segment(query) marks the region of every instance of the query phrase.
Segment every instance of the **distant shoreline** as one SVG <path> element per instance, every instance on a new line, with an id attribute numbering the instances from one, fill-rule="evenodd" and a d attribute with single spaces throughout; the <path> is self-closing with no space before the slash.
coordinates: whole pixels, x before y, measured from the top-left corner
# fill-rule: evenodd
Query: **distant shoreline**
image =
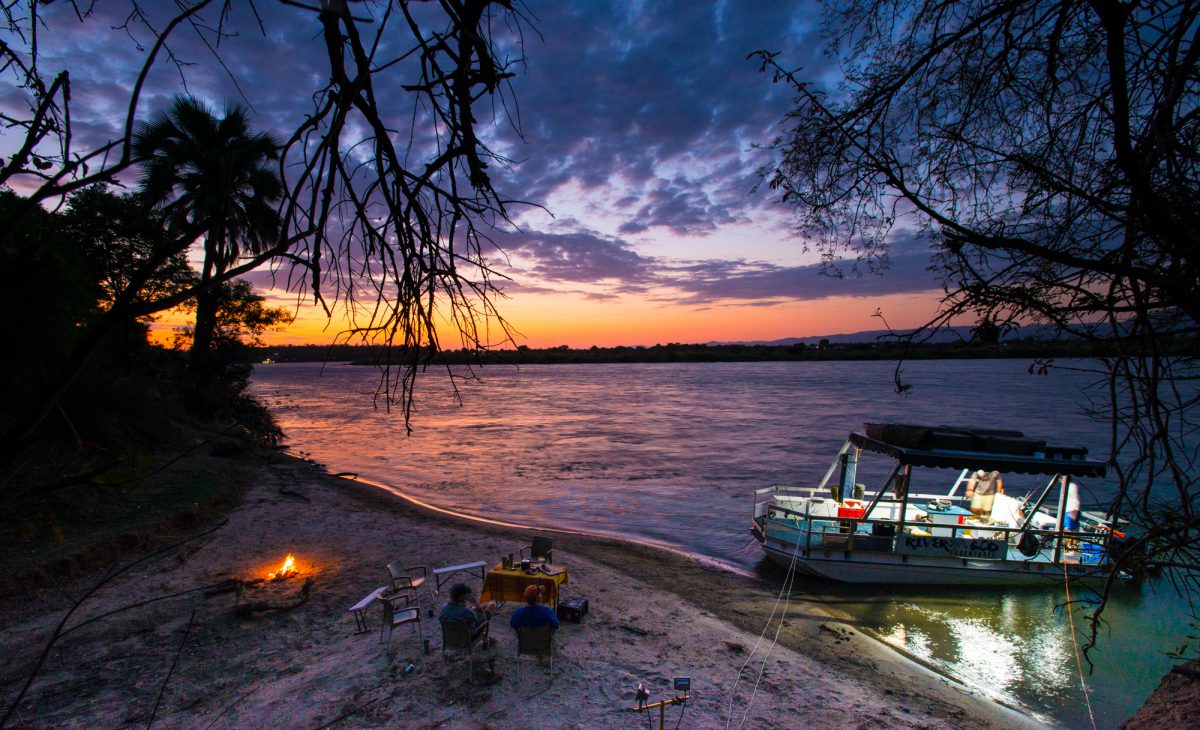
<path id="1" fill-rule="evenodd" d="M 522 346 L 516 349 L 478 350 L 451 350 L 417 354 L 421 363 L 429 365 L 485 365 L 643 363 L 837 361 L 963 359 L 1023 359 L 1039 361 L 1061 358 L 1097 358 L 1115 354 L 1109 346 L 1085 341 L 1016 340 L 992 344 L 968 343 L 824 343 L 817 345 L 716 345 L 671 343 L 666 345 L 571 348 L 565 346 L 537 349 Z M 349 362 L 366 365 L 411 362 L 411 354 L 397 347 L 388 354 L 382 347 L 358 345 L 291 345 L 276 347 L 254 348 L 253 357 L 258 362 Z M 1197 350 L 1197 341 L 1189 339 L 1173 344 L 1179 353 Z"/>

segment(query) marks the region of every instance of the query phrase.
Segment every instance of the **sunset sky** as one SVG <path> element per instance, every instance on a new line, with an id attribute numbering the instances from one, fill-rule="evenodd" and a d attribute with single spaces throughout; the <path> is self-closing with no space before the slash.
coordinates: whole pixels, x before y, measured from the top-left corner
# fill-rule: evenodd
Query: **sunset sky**
<path id="1" fill-rule="evenodd" d="M 774 138 L 791 98 L 746 56 L 759 48 L 782 51 L 790 67 L 803 67 L 805 78 L 836 79 L 821 53 L 816 4 L 775 2 L 604 2 L 532 0 L 526 7 L 537 33 L 525 33 L 525 63 L 513 83 L 525 139 L 500 122 L 488 142 L 519 163 L 511 171 L 493 170 L 500 193 L 546 207 L 514 208 L 520 230 L 497 234 L 508 260 L 496 256 L 497 268 L 508 276 L 500 311 L 531 347 L 764 340 L 880 329 L 879 309 L 894 327 L 916 326 L 933 314 L 938 294 L 926 244 L 901 231 L 895 239 L 887 275 L 823 276 L 817 259 L 792 232 L 791 215 L 766 192 L 751 192 L 770 154 L 751 149 Z M 311 105 L 311 78 L 323 72 L 314 14 L 259 0 L 268 35 L 264 38 L 243 4 L 237 2 L 230 25 L 239 29 L 220 49 L 237 87 L 193 36 L 182 35 L 173 50 L 188 63 L 181 71 L 164 63 L 151 78 L 141 106 L 149 114 L 185 90 L 217 108 L 236 102 L 250 107 L 255 126 L 283 135 Z M 80 141 L 111 137 L 130 80 L 143 53 L 121 26 L 124 13 L 103 2 L 95 9 L 98 19 L 80 26 L 67 2 L 45 7 L 44 63 L 71 68 L 76 134 Z M 327 342 L 346 325 L 340 311 L 331 319 L 304 302 L 292 327 L 269 338 L 276 343 Z M 287 274 L 260 271 L 248 278 L 274 302 L 295 305 L 298 297 L 283 286 Z M 372 13 L 368 4 L 354 6 L 358 15 Z M 299 94 L 289 85 L 308 78 Z"/>

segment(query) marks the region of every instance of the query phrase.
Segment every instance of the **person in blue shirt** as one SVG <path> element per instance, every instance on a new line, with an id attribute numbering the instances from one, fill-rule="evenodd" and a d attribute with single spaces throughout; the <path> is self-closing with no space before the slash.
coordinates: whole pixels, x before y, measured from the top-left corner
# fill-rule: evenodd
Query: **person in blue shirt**
<path id="1" fill-rule="evenodd" d="M 547 625 L 552 626 L 552 632 L 557 630 L 560 625 L 560 621 L 555 612 L 541 603 L 542 587 L 535 585 L 529 585 L 523 594 L 528 605 L 515 610 L 510 620 L 510 627 L 515 629 L 521 627 L 535 628 Z"/>

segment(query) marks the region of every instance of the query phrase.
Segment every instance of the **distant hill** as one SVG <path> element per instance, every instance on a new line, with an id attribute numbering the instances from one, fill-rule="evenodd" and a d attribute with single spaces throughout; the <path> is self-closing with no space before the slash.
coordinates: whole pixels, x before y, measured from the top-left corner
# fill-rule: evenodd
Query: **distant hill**
<path id="1" fill-rule="evenodd" d="M 885 329 L 873 329 L 855 333 L 832 335 L 817 335 L 809 337 L 785 337 L 781 340 L 748 340 L 729 342 L 707 342 L 710 346 L 733 345 L 760 345 L 770 347 L 786 347 L 794 345 L 815 345 L 826 339 L 832 345 L 873 345 L 896 341 L 896 336 Z M 1073 339 L 1047 324 L 1029 324 L 1000 336 L 1001 342 L 1016 342 L 1024 340 L 1056 341 Z M 971 342 L 972 325 L 958 325 L 958 327 L 943 327 L 926 340 L 921 340 L 929 345 L 952 345 L 956 342 Z M 1112 331 L 1108 324 L 1101 323 L 1096 325 L 1096 335 L 1108 336 Z M 899 330 L 899 334 L 909 333 L 913 330 Z"/>
<path id="2" fill-rule="evenodd" d="M 860 331 L 860 332 L 786 338 L 768 341 L 734 341 L 730 342 L 712 341 L 706 344 L 711 346 L 732 345 L 755 346 L 775 346 L 780 347 L 802 344 L 809 346 L 818 345 L 823 339 L 832 344 L 863 344 L 895 341 L 895 334 L 885 330 Z M 931 344 L 948 344 L 971 340 L 972 326 L 943 327 L 927 340 L 922 340 Z M 1001 336 L 1003 341 L 1011 341 L 1029 338 L 1042 340 L 1052 338 L 1053 330 L 1043 325 L 1031 325 Z M 911 330 L 900 330 L 901 335 Z"/>

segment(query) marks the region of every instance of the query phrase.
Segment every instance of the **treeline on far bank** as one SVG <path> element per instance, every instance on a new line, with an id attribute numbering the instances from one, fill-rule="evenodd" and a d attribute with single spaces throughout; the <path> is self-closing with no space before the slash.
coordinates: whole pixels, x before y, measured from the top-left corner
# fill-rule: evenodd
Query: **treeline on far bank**
<path id="1" fill-rule="evenodd" d="M 977 359 L 1010 358 L 1035 359 L 1104 357 L 1113 354 L 1107 347 L 1082 340 L 1061 341 L 1025 339 L 986 344 L 971 342 L 931 343 L 876 342 L 864 343 L 833 343 L 826 341 L 811 345 L 689 344 L 670 343 L 651 346 L 631 346 L 576 348 L 565 346 L 538 349 L 521 346 L 515 349 L 477 350 L 449 350 L 430 355 L 430 364 L 479 364 L 486 365 L 697 362 L 812 361 L 924 359 Z M 404 359 L 394 351 L 390 357 L 380 347 L 359 345 L 290 345 L 256 348 L 259 362 L 352 362 L 357 364 L 374 365 L 387 361 L 400 362 Z M 1174 340 L 1168 345 L 1173 351 L 1195 353 L 1199 346 L 1194 338 Z"/>

